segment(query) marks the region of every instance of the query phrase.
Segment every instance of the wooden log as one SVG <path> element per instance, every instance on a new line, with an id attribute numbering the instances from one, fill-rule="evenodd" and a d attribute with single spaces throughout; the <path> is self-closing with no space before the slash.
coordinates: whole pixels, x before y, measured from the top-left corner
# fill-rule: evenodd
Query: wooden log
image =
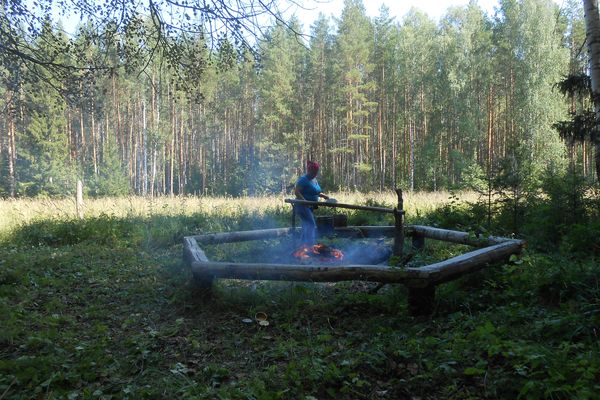
<path id="1" fill-rule="evenodd" d="M 520 253 L 524 244 L 524 241 L 514 240 L 511 240 L 488 247 L 472 251 L 440 262 L 428 265 L 417 269 L 428 276 L 428 281 L 432 284 L 437 284 L 451 280 L 463 275 L 477 270 L 489 265 L 508 262 L 511 255 Z M 411 270 L 411 267 L 406 270 Z"/>
<path id="2" fill-rule="evenodd" d="M 396 256 L 401 257 L 403 252 L 404 233 L 403 224 L 403 216 L 400 210 L 395 209 L 394 217 L 395 221 L 394 231 L 393 254 Z"/>
<path id="3" fill-rule="evenodd" d="M 435 305 L 435 293 L 436 289 L 435 285 L 428 285 L 421 288 L 413 287 L 409 287 L 408 302 L 409 313 L 413 316 L 418 316 L 429 315 L 433 313 Z"/>
<path id="4" fill-rule="evenodd" d="M 191 237 L 201 244 L 214 244 L 235 242 L 256 240 L 273 239 L 290 235 L 294 230 L 291 228 L 276 228 L 272 229 L 268 229 L 245 231 L 240 231 L 225 233 L 217 233 L 192 236 Z"/>
<path id="5" fill-rule="evenodd" d="M 423 234 L 414 232 L 412 236 L 412 247 L 413 249 L 418 251 L 424 249 L 425 245 L 425 237 Z"/>
<path id="6" fill-rule="evenodd" d="M 300 228 L 276 228 L 270 229 L 247 231 L 240 231 L 224 233 L 218 233 L 190 236 L 199 243 L 204 244 L 214 244 L 258 240 L 274 239 L 287 236 L 299 230 Z M 394 237 L 395 226 L 350 226 L 348 227 L 334 227 L 334 234 L 344 237 L 354 237 L 358 236 L 363 237 L 378 237 L 382 236 L 389 237 Z"/>
<path id="7" fill-rule="evenodd" d="M 395 233 L 395 226 L 350 226 L 346 227 L 334 227 L 334 234 L 343 237 L 393 237 Z"/>
<path id="8" fill-rule="evenodd" d="M 334 214 L 333 216 L 334 228 L 337 227 L 347 227 L 348 225 L 348 216 L 344 214 Z"/>
<path id="9" fill-rule="evenodd" d="M 403 218 L 403 202 L 402 193 L 401 189 L 396 189 L 395 191 L 397 195 L 398 201 L 397 207 L 394 210 L 395 229 L 394 234 L 393 252 L 394 256 L 401 257 L 403 252 L 404 235 Z"/>
<path id="10" fill-rule="evenodd" d="M 417 269 L 399 269 L 376 265 L 308 265 L 272 264 L 248 263 L 214 262 L 193 262 L 191 266 L 192 270 L 202 274 L 210 275 L 216 278 L 229 278 L 259 280 L 280 280 L 314 282 L 331 282 L 355 280 L 390 283 L 405 283 L 410 281 L 413 286 L 423 286 L 427 284 L 428 271 L 424 273 Z"/>
<path id="11" fill-rule="evenodd" d="M 313 206 L 326 207 L 341 208 L 359 210 L 370 211 L 393 214 L 395 209 L 381 207 L 367 206 L 356 205 L 343 203 L 323 202 L 302 200 L 296 199 L 285 199 L 285 203 Z"/>
<path id="12" fill-rule="evenodd" d="M 398 210 L 403 210 L 403 198 L 402 191 L 400 188 L 396 188 L 395 191 L 395 192 L 397 195 L 397 202 L 398 200 L 397 206 Z"/>
<path id="13" fill-rule="evenodd" d="M 203 250 L 199 246 L 193 237 L 184 237 L 183 256 L 185 261 L 190 265 L 199 262 L 210 262 Z M 212 286 L 214 278 L 211 275 L 202 273 L 202 271 L 196 271 L 192 268 L 193 281 L 195 289 L 199 290 L 202 296 L 208 294 Z"/>
<path id="14" fill-rule="evenodd" d="M 202 249 L 199 246 L 196 240 L 192 237 L 184 237 L 183 253 L 183 257 L 185 261 L 189 264 L 196 262 L 208 262 L 209 260 Z"/>
<path id="15" fill-rule="evenodd" d="M 470 245 L 476 247 L 483 247 L 508 241 L 515 240 L 515 239 L 493 236 L 476 238 L 470 233 L 416 225 L 405 225 L 404 228 L 405 235 L 413 237 L 413 244 L 417 241 L 422 241 L 426 238 L 460 244 Z M 335 234 L 342 237 L 378 237 L 382 236 L 387 237 L 394 237 L 395 231 L 395 226 L 349 226 L 347 227 L 336 227 L 334 231 Z"/>
<path id="16" fill-rule="evenodd" d="M 483 247 L 508 241 L 515 240 L 508 238 L 492 236 L 486 237 L 481 236 L 477 237 L 467 232 L 457 231 L 418 225 L 408 225 L 406 228 L 406 233 L 411 236 L 420 235 L 426 238 L 460 244 L 464 244 L 479 247 Z"/>

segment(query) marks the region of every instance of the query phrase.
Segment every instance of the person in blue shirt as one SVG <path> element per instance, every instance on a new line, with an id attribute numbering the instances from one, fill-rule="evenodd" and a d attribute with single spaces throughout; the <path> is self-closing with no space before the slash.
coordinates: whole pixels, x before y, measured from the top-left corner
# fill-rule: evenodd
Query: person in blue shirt
<path id="1" fill-rule="evenodd" d="M 326 199 L 330 198 L 323 193 L 319 184 L 316 178 L 320 167 L 318 163 L 310 160 L 307 161 L 306 174 L 302 175 L 297 181 L 295 187 L 294 192 L 297 199 L 311 201 L 317 201 L 321 198 Z M 312 245 L 316 244 L 316 225 L 313 213 L 313 206 L 296 204 L 295 207 L 296 214 L 300 217 L 302 228 L 302 242 L 308 245 Z"/>

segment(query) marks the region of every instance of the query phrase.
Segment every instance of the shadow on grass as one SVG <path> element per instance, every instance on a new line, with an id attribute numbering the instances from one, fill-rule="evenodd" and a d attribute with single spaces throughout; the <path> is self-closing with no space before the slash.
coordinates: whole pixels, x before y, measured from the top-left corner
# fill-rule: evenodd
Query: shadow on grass
<path id="1" fill-rule="evenodd" d="M 218 280 L 211 298 L 199 296 L 192 288 L 191 274 L 181 258 L 181 238 L 187 234 L 272 227 L 276 220 L 258 221 L 251 216 L 214 218 L 199 215 L 190 217 L 117 218 L 106 216 L 80 221 L 41 221 L 17 228 L 3 244 L 0 261 L 0 392 L 6 398 L 132 398 L 317 399 L 490 398 L 586 398 L 597 392 L 600 367 L 597 331 L 600 321 L 597 266 L 532 254 L 515 264 L 487 270 L 439 287 L 436 313 L 432 317 L 418 319 L 407 316 L 406 291 L 402 286 L 388 285 L 373 295 L 371 285 L 355 282 L 332 284 L 311 284 Z M 258 325 L 256 314 L 265 313 L 269 326 Z"/>

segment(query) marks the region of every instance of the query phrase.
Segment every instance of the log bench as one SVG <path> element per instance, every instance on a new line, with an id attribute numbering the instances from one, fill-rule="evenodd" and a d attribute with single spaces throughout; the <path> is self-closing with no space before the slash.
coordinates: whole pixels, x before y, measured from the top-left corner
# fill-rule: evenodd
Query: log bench
<path id="1" fill-rule="evenodd" d="M 264 263 L 222 262 L 212 261 L 208 259 L 201 247 L 208 245 L 257 240 L 265 240 L 289 237 L 298 233 L 299 228 L 282 228 L 199 235 L 183 237 L 183 255 L 186 262 L 190 267 L 196 284 L 205 290 L 210 290 L 214 280 L 220 278 L 259 280 L 275 280 L 317 282 L 332 282 L 358 280 L 383 283 L 396 283 L 405 285 L 409 289 L 408 302 L 411 315 L 426 315 L 433 311 L 436 286 L 488 266 L 506 263 L 514 253 L 519 255 L 526 243 L 521 240 L 493 236 L 485 237 L 476 237 L 469 233 L 417 225 L 401 226 L 402 232 L 398 233 L 398 223 L 393 226 L 354 226 L 334 228 L 334 234 L 340 237 L 394 237 L 394 248 L 401 246 L 398 238 L 411 237 L 414 249 L 422 249 L 426 239 L 436 240 L 472 246 L 474 250 L 449 259 L 424 266 L 403 268 L 380 265 L 297 265 Z"/>

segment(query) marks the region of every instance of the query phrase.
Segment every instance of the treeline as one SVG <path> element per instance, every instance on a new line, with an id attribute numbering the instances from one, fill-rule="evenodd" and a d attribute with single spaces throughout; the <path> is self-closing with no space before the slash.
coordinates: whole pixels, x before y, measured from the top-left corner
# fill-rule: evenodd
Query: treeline
<path id="1" fill-rule="evenodd" d="M 494 16 L 488 16 L 473 2 L 466 6 L 450 8 L 438 23 L 415 9 L 396 22 L 383 7 L 378 18 L 368 18 L 361 0 L 346 0 L 340 19 L 331 20 L 322 15 L 312 24 L 307 42 L 296 33 L 303 31 L 297 19 L 270 29 L 255 50 L 259 57 L 236 49 L 224 38 L 214 47 L 205 38 L 180 35 L 190 52 L 203 55 L 206 62 L 193 77 L 179 68 L 186 56 L 157 50 L 150 40 L 134 33 L 122 36 L 98 34 L 91 25 L 82 25 L 72 39 L 49 21 L 28 44 L 30 51 L 73 66 L 61 80 L 61 70 L 47 66 L 35 66 L 4 56 L 0 73 L 0 196 L 64 195 L 74 191 L 76 179 L 82 179 L 91 195 L 143 194 L 252 194 L 282 191 L 293 182 L 308 157 L 323 163 L 321 182 L 327 188 L 383 189 L 396 186 L 430 190 L 461 187 L 499 175 L 508 168 L 535 176 L 569 167 L 593 180 L 593 150 L 587 143 L 563 143 L 553 125 L 575 111 L 590 108 L 589 99 L 563 96 L 555 86 L 567 75 L 587 72 L 583 14 L 579 2 L 566 2 L 560 7 L 550 0 L 502 0 Z M 151 54 L 151 63 L 143 64 L 134 52 L 124 57 L 115 49 L 137 41 L 139 53 Z"/>

